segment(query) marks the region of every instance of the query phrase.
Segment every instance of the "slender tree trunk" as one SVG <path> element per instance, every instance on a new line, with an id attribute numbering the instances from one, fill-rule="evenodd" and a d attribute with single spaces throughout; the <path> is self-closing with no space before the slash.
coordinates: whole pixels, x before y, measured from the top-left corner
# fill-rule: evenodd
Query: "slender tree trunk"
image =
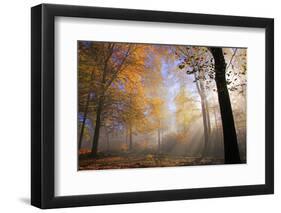
<path id="1" fill-rule="evenodd" d="M 214 107 L 210 108 L 212 109 L 214 119 L 215 127 L 213 128 L 212 147 L 212 152 L 214 157 L 217 157 L 217 149 L 219 143 L 220 145 L 221 139 L 220 134 L 218 128 L 218 124 L 216 112 L 216 108 Z"/>
<path id="2" fill-rule="evenodd" d="M 160 128 L 158 128 L 158 150 L 159 154 L 161 150 L 161 145 L 160 132 Z"/>
<path id="3" fill-rule="evenodd" d="M 237 140 L 237 137 L 234 122 L 233 114 L 229 95 L 227 87 L 225 75 L 226 69 L 226 65 L 223 53 L 222 48 L 210 48 L 212 54 L 215 62 L 215 71 L 216 75 L 215 79 L 218 93 L 218 99 L 220 107 L 222 121 L 224 137 L 224 155 L 226 164 L 239 163 L 241 162 Z"/>
<path id="4" fill-rule="evenodd" d="M 125 144 L 128 145 L 128 130 L 126 126 L 125 135 Z"/>
<path id="5" fill-rule="evenodd" d="M 109 152 L 109 147 L 110 149 L 109 144 L 109 132 L 106 132 L 106 143 L 107 147 L 105 148 L 107 148 L 107 152 Z"/>
<path id="6" fill-rule="evenodd" d="M 110 52 L 110 53 L 105 61 L 102 78 L 101 85 L 102 85 L 100 89 L 101 93 L 98 99 L 97 106 L 96 119 L 96 123 L 95 128 L 93 141 L 91 154 L 95 157 L 97 155 L 98 147 L 99 136 L 101 123 L 101 115 L 103 108 L 103 104 L 105 92 L 105 90 L 104 86 L 106 82 L 106 78 L 107 72 L 108 62 L 112 54 L 112 52 Z M 113 52 L 113 49 L 112 50 Z"/>
<path id="7" fill-rule="evenodd" d="M 91 94 L 91 85 L 93 78 L 94 70 L 92 70 L 91 73 L 91 78 L 88 92 L 87 96 L 86 105 L 84 111 L 83 120 L 80 133 L 78 144 L 78 149 L 80 150 L 82 146 L 82 143 L 84 134 L 84 130 L 87 117 L 90 100 Z"/>
<path id="8" fill-rule="evenodd" d="M 202 101 L 203 97 L 201 100 L 202 115 L 203 119 L 204 133 L 204 144 L 202 153 L 202 157 L 203 157 L 207 154 L 206 153 L 207 146 L 209 142 L 209 136 L 208 131 L 209 133 L 208 129 L 207 116 L 205 102 L 203 99 Z"/>
<path id="9" fill-rule="evenodd" d="M 207 128 L 208 136 L 210 136 L 211 130 L 210 117 L 209 112 L 209 108 L 208 101 L 206 97 L 206 91 L 205 86 L 201 79 L 199 81 L 200 86 L 201 100 L 202 101 L 204 102 L 206 116 Z"/>
<path id="10" fill-rule="evenodd" d="M 101 97 L 98 103 L 97 110 L 95 126 L 93 142 L 92 147 L 91 153 L 94 157 L 95 156 L 97 155 L 98 145 L 99 136 L 101 123 L 101 117 L 103 102 L 103 98 Z"/>
<path id="11" fill-rule="evenodd" d="M 208 129 L 208 135 L 211 136 L 211 126 L 210 119 L 209 106 L 208 101 L 205 96 L 205 100 L 206 112 L 207 121 Z"/>
<path id="12" fill-rule="evenodd" d="M 202 84 L 198 81 L 200 81 L 200 79 L 196 81 L 196 84 L 197 90 L 199 94 L 201 102 L 201 110 L 203 122 L 204 138 L 204 143 L 201 155 L 201 157 L 204 157 L 206 150 L 206 149 L 208 142 L 208 127 L 207 120 L 206 109 L 205 102 L 202 91 Z M 196 80 L 196 75 L 195 78 Z"/>
<path id="13" fill-rule="evenodd" d="M 215 120 L 216 132 L 218 132 L 218 124 L 216 110 L 214 106 L 213 108 L 214 116 Z"/>
<path id="14" fill-rule="evenodd" d="M 129 131 L 129 150 L 132 150 L 133 146 L 132 137 L 132 128 L 130 124 Z"/>
<path id="15" fill-rule="evenodd" d="M 88 112 L 88 108 L 90 100 L 90 94 L 91 94 L 89 90 L 87 97 L 86 105 L 85 108 L 84 112 L 82 125 L 81 128 L 79 140 L 78 145 L 78 149 L 80 150 L 82 146 L 82 142 L 83 138 L 85 125 L 87 117 Z"/>
<path id="16" fill-rule="evenodd" d="M 211 129 L 210 118 L 208 102 L 206 98 L 205 91 L 204 89 L 203 91 L 203 98 L 205 105 L 205 113 L 206 117 L 207 129 L 208 134 L 207 135 L 208 139 L 206 144 L 205 145 L 203 153 L 203 156 L 206 156 L 210 154 L 211 142 Z"/>

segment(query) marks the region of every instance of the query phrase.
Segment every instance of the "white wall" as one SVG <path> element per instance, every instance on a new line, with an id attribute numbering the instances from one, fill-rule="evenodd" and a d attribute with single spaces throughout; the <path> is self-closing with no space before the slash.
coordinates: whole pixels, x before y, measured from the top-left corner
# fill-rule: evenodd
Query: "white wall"
<path id="1" fill-rule="evenodd" d="M 1 95 L 0 114 L 0 136 L 1 140 L 0 157 L 1 170 L 0 181 L 0 212 L 38 212 L 39 210 L 29 205 L 30 187 L 30 7 L 42 2 L 36 0 L 22 1 L 10 0 L 1 2 L 0 17 L 0 27 L 1 31 L 0 36 L 0 91 Z M 280 143 L 281 135 L 279 129 L 281 127 L 280 114 L 281 101 L 280 96 L 280 92 L 281 86 L 276 83 L 275 90 L 275 106 L 276 110 L 275 117 L 276 134 L 275 141 L 275 180 L 275 195 L 257 196 L 229 198 L 210 199 L 139 204 L 119 205 L 52 210 L 52 212 L 73 212 L 77 211 L 86 212 L 94 212 L 92 211 L 105 212 L 167 212 L 173 211 L 182 212 L 225 212 L 229 213 L 241 211 L 242 212 L 252 212 L 256 211 L 261 212 L 277 212 L 281 207 L 281 170 L 280 166 L 281 158 Z M 281 78 L 279 70 L 280 66 L 281 48 L 280 42 L 281 32 L 281 18 L 280 7 L 277 0 L 255 1 L 236 0 L 229 2 L 222 0 L 206 0 L 196 1 L 180 0 L 166 1 L 162 0 L 136 1 L 125 0 L 121 1 L 107 0 L 82 0 L 78 1 L 72 0 L 67 0 L 50 1 L 46 0 L 45 3 L 69 4 L 76 4 L 97 6 L 176 11 L 200 13 L 252 16 L 271 17 L 275 18 L 275 71 L 275 82 L 279 82 Z"/>

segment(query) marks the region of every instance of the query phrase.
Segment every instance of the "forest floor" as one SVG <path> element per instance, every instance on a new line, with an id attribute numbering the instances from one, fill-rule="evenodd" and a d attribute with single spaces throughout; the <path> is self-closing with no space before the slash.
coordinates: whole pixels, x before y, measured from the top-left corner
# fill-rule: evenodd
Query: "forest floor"
<path id="1" fill-rule="evenodd" d="M 205 158 L 179 156 L 175 156 L 152 154 L 143 155 L 135 154 L 127 154 L 125 155 L 109 155 L 99 156 L 95 158 L 90 157 L 85 155 L 79 156 L 79 170 L 90 170 L 111 169 L 134 168 L 162 167 L 186 166 L 203 165 L 207 165 L 224 164 L 223 159 Z"/>

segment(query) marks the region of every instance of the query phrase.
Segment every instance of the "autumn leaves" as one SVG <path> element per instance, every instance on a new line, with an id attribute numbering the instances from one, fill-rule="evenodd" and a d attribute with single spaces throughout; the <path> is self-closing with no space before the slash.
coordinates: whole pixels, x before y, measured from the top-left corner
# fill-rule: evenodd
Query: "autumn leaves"
<path id="1" fill-rule="evenodd" d="M 228 84 L 230 78 L 239 79 L 239 82 L 242 86 L 240 73 L 246 75 L 245 55 L 238 60 L 235 55 L 239 50 L 234 50 L 231 60 L 226 60 L 223 49 L 218 47 L 199 47 L 164 45 L 135 44 L 123 43 L 79 41 L 78 48 L 79 102 L 79 124 L 78 149 L 81 150 L 83 140 L 90 135 L 91 141 L 91 157 L 97 157 L 101 138 L 106 141 L 108 148 L 110 141 L 109 135 L 117 132 L 124 134 L 124 150 L 132 151 L 134 147 L 134 137 L 139 134 L 143 135 L 143 140 L 148 135 L 149 143 L 153 140 L 158 153 L 161 153 L 162 144 L 165 136 L 171 133 L 171 115 L 175 117 L 177 127 L 181 126 L 182 135 L 186 135 L 189 127 L 201 115 L 192 112 L 193 108 L 198 110 L 198 105 L 194 104 L 194 100 L 187 96 L 188 92 L 186 83 L 180 79 L 183 75 L 178 75 L 179 72 L 184 71 L 184 78 L 192 76 L 194 85 L 200 98 L 202 116 L 205 140 L 205 150 L 211 135 L 211 127 L 209 115 L 209 108 L 207 100 L 208 90 L 217 94 L 217 103 L 219 103 L 224 139 L 224 151 L 225 163 L 239 163 L 240 159 L 235 126 L 230 98 L 228 91 L 230 87 L 237 89 L 239 85 L 235 84 L 238 80 L 233 80 L 234 83 Z M 181 81 L 181 85 L 177 90 L 173 100 L 175 108 L 172 115 L 167 103 L 167 94 L 170 86 L 164 83 L 168 75 L 177 78 Z M 169 62 L 177 67 L 163 72 L 163 66 Z M 224 51 L 232 51 L 229 47 Z M 243 55 L 246 51 L 239 51 Z M 92 129 L 92 134 L 87 130 Z M 165 133 L 166 128 L 170 130 Z M 228 71 L 228 67 L 233 68 Z"/>
<path id="2" fill-rule="evenodd" d="M 98 149 L 99 139 L 101 128 L 104 128 L 107 134 L 109 134 L 114 131 L 122 130 L 126 129 L 129 136 L 129 148 L 132 149 L 133 145 L 133 136 L 134 132 L 150 131 L 152 127 L 148 125 L 149 101 L 145 94 L 144 81 L 143 77 L 148 68 L 146 62 L 147 53 L 149 53 L 150 45 L 141 45 L 117 43 L 89 42 L 82 41 L 78 43 L 79 63 L 79 111 L 82 114 L 83 120 L 80 126 L 80 132 L 78 144 L 80 149 L 82 143 L 86 126 L 85 124 L 87 119 L 91 119 L 94 123 L 93 126 L 94 130 L 91 154 L 96 157 Z M 157 109 L 156 105 L 153 109 Z"/>

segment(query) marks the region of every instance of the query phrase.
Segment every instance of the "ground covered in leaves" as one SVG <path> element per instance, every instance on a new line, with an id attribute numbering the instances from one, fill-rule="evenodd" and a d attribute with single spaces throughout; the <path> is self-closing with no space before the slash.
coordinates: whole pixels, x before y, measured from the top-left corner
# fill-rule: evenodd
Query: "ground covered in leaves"
<path id="1" fill-rule="evenodd" d="M 224 163 L 223 159 L 203 158 L 197 157 L 176 156 L 172 156 L 160 154 L 154 154 L 140 155 L 136 154 L 116 155 L 107 155 L 101 154 L 96 157 L 92 157 L 89 155 L 81 155 L 80 153 L 79 160 L 79 170 L 90 170 L 111 169 L 134 168 L 162 167 L 186 166 L 201 165 L 209 165 L 222 164 Z"/>

